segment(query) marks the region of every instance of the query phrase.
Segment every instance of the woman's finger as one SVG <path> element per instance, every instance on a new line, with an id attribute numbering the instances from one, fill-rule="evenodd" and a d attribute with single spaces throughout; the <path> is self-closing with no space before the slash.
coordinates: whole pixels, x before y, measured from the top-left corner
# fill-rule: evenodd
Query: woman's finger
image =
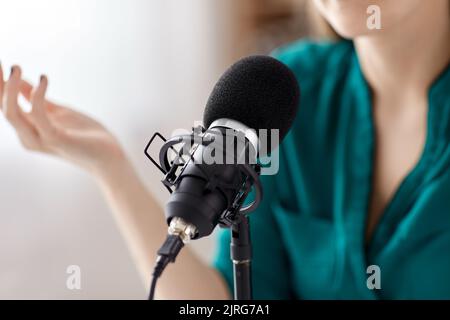
<path id="1" fill-rule="evenodd" d="M 20 92 L 22 95 L 27 101 L 31 102 L 32 99 L 33 87 L 28 81 L 22 79 L 21 82 L 20 88 Z M 54 103 L 51 102 L 46 99 L 45 100 L 45 109 L 50 109 L 48 110 L 56 109 L 58 106 Z"/>
<path id="2" fill-rule="evenodd" d="M 31 114 L 30 115 L 33 122 L 40 134 L 45 137 L 49 137 L 53 135 L 55 130 L 51 124 L 47 116 L 47 113 L 45 109 L 45 96 L 48 85 L 47 77 L 41 76 L 38 86 L 33 90 L 30 97 L 30 101 L 32 106 Z"/>
<path id="3" fill-rule="evenodd" d="M 28 101 L 30 101 L 33 88 L 32 84 L 27 81 L 23 79 L 21 79 L 21 82 L 19 90 L 23 97 Z"/>
<path id="4" fill-rule="evenodd" d="M 39 136 L 36 130 L 26 118 L 18 104 L 18 97 L 21 80 L 21 72 L 20 67 L 16 66 L 11 67 L 11 74 L 8 80 L 4 86 L 3 103 L 3 111 L 7 119 L 15 129 L 21 141 L 26 148 L 35 149 L 40 149 L 40 143 Z"/>
<path id="5" fill-rule="evenodd" d="M 4 111 L 6 118 L 13 124 L 20 120 L 20 111 L 18 104 L 18 99 L 19 87 L 21 75 L 21 69 L 17 66 L 12 66 L 10 76 L 5 86 L 4 103 L 5 110 Z"/>

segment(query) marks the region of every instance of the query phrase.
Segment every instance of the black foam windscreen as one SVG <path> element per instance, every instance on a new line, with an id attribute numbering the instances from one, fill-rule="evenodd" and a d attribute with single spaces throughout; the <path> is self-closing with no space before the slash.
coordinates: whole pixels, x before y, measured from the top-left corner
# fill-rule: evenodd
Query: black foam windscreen
<path id="1" fill-rule="evenodd" d="M 205 128 L 209 127 L 216 119 L 226 118 L 236 120 L 257 131 L 261 129 L 268 129 L 270 135 L 270 129 L 279 129 L 280 142 L 289 130 L 298 110 L 300 94 L 298 83 L 292 71 L 280 61 L 268 56 L 257 55 L 245 58 L 235 63 L 224 73 L 215 86 L 208 100 L 204 113 L 203 120 Z"/>

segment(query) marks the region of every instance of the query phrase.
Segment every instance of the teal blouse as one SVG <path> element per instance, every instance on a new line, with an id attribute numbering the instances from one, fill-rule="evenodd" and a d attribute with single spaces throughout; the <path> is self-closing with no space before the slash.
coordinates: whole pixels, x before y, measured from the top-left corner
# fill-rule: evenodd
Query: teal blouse
<path id="1" fill-rule="evenodd" d="M 444 71 L 429 90 L 428 130 L 425 148 L 418 163 L 402 182 L 386 209 L 369 243 L 365 243 L 365 227 L 372 181 L 375 138 L 371 106 L 371 92 L 364 77 L 352 42 L 318 43 L 300 41 L 275 52 L 274 56 L 291 68 L 296 75 L 302 91 L 299 113 L 291 130 L 280 147 L 280 165 L 278 175 L 263 176 L 264 198 L 258 210 L 250 215 L 253 247 L 253 285 L 255 299 L 433 299 L 450 298 L 450 67 Z M 217 253 L 213 264 L 222 274 L 232 289 L 232 266 L 229 253 L 229 230 L 220 230 Z M 374 271 L 366 269 L 371 265 L 378 265 L 381 289 L 369 289 L 367 281 Z"/>

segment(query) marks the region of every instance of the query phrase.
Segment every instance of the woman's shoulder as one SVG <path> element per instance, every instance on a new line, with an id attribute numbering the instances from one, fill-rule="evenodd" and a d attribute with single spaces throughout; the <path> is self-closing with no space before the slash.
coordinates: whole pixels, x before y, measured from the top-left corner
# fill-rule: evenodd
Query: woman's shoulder
<path id="1" fill-rule="evenodd" d="M 308 184 L 303 186 L 303 190 L 313 190 L 310 194 L 323 194 L 323 189 L 332 188 L 332 183 L 330 179 L 335 169 L 335 160 L 340 149 L 337 146 L 343 143 L 340 139 L 348 135 L 342 133 L 347 131 L 354 123 L 349 124 L 347 120 L 357 117 L 354 112 L 358 113 L 363 109 L 359 104 L 362 95 L 359 89 L 364 88 L 362 80 L 355 71 L 358 65 L 355 54 L 353 43 L 349 41 L 329 42 L 318 42 L 302 40 L 280 48 L 273 52 L 273 56 L 288 66 L 294 73 L 300 85 L 300 103 L 299 110 L 289 133 L 285 138 L 281 146 L 280 167 L 285 176 L 279 175 L 280 179 L 287 179 L 292 176 L 297 182 L 300 180 L 300 176 L 294 176 L 296 172 L 301 172 L 301 177 Z M 314 181 L 322 181 L 320 185 Z"/>
<path id="2" fill-rule="evenodd" d="M 311 79 L 322 77 L 327 71 L 335 73 L 340 69 L 344 69 L 346 65 L 345 61 L 350 61 L 354 51 L 353 43 L 347 40 L 335 41 L 316 41 L 308 39 L 302 39 L 278 48 L 272 52 L 272 56 L 287 65 L 298 76 L 300 81 L 307 76 Z"/>
<path id="3" fill-rule="evenodd" d="M 308 38 L 304 38 L 276 48 L 272 53 L 272 55 L 284 63 L 294 66 L 299 66 L 303 63 L 310 65 L 315 63 L 326 62 L 330 60 L 330 58 L 344 58 L 350 55 L 354 49 L 353 42 L 348 40 L 340 40 L 336 41 L 328 40 L 312 40 Z"/>
<path id="4" fill-rule="evenodd" d="M 345 40 L 332 42 L 324 41 L 299 40 L 286 46 L 280 47 L 273 52 L 272 56 L 288 66 L 293 72 L 299 84 L 301 93 L 299 113 L 291 131 L 324 131 L 328 125 L 336 129 L 336 116 L 341 112 L 349 109 L 343 105 L 349 96 L 354 94 L 355 82 L 357 87 L 362 85 L 360 78 L 355 78 L 355 68 L 358 64 L 355 59 L 356 55 L 353 42 Z"/>

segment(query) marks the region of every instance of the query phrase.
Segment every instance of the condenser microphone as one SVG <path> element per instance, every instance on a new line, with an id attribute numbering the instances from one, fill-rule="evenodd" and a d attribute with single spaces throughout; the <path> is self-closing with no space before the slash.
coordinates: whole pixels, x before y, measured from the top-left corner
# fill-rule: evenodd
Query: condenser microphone
<path id="1" fill-rule="evenodd" d="M 215 86 L 208 100 L 203 117 L 204 126 L 208 128 L 219 119 L 233 119 L 258 132 L 262 129 L 268 130 L 273 129 L 279 130 L 279 137 L 281 141 L 290 128 L 298 110 L 300 93 L 299 87 L 295 76 L 289 68 L 281 62 L 269 56 L 250 56 L 235 63 L 224 73 Z"/>
<path id="2" fill-rule="evenodd" d="M 231 226 L 239 214 L 246 214 L 254 209 L 261 197 L 261 186 L 259 182 L 259 169 L 256 158 L 270 152 L 285 137 L 293 122 L 298 109 L 300 92 L 296 78 L 290 69 L 281 62 L 269 56 L 250 56 L 239 61 L 233 65 L 224 73 L 215 86 L 207 102 L 203 117 L 203 129 L 187 138 L 197 143 L 187 162 L 181 164 L 175 161 L 169 162 L 166 157 L 167 151 L 177 143 L 186 142 L 186 137 L 176 137 L 166 142 L 160 154 L 161 169 L 166 174 L 165 185 L 173 189 L 165 208 L 165 214 L 169 229 L 169 235 L 165 243 L 158 252 L 158 263 L 153 274 L 154 278 L 150 297 L 153 296 L 155 280 L 169 262 L 173 262 L 184 244 L 190 240 L 208 236 L 218 224 Z M 243 206 L 244 200 L 253 186 L 257 186 L 259 191 L 253 205 Z M 273 133 L 277 133 L 278 142 L 274 143 Z M 260 149 L 262 142 L 266 144 L 264 150 Z M 234 142 L 230 149 L 228 141 Z M 263 141 L 261 132 L 265 133 Z"/>

